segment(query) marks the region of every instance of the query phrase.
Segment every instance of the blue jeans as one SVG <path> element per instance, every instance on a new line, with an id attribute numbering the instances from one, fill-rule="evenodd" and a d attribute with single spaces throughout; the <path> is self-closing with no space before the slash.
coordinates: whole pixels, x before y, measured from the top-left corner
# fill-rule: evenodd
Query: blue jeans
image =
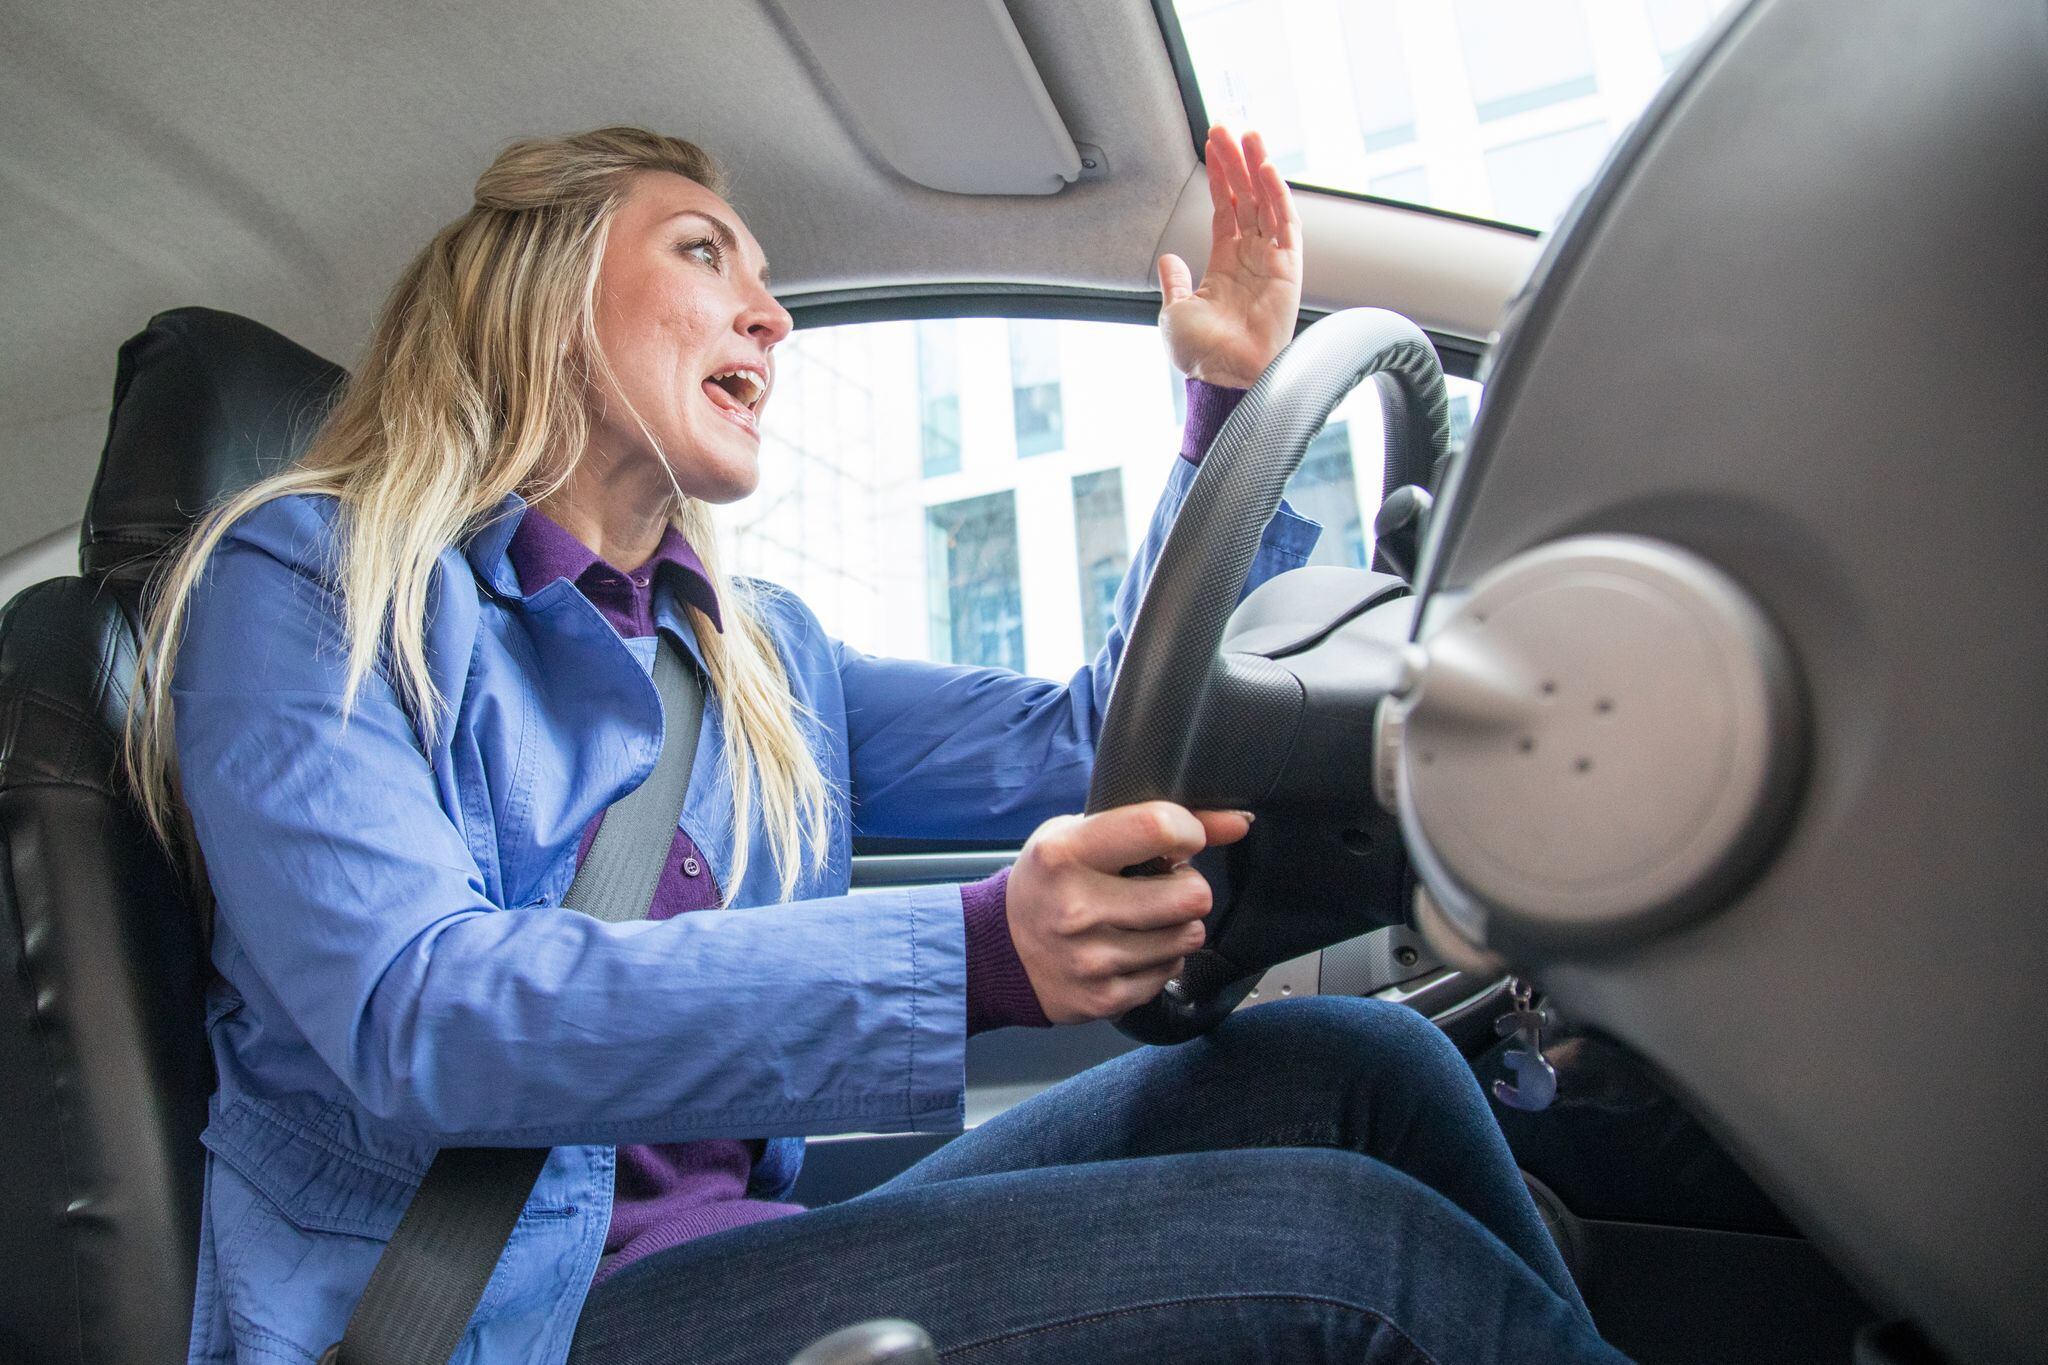
<path id="1" fill-rule="evenodd" d="M 1208 1037 L 1174 1049 L 1145 1048 L 1093 1068 L 963 1135 L 874 1192 L 840 1204 L 695 1240 L 634 1263 L 594 1288 L 577 1327 L 571 1362 L 784 1362 L 814 1338 L 868 1317 L 906 1317 L 929 1330 L 943 1359 L 976 1362 L 1433 1362 L 1623 1361 L 1599 1336 L 1526 1189 L 1471 1070 L 1444 1036 L 1412 1011 L 1371 1001 L 1329 998 L 1276 1002 L 1234 1015 Z"/>

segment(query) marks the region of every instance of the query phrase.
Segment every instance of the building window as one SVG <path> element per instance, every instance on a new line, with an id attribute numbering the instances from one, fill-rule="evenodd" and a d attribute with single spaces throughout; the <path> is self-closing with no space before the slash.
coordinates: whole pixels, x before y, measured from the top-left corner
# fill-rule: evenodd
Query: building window
<path id="1" fill-rule="evenodd" d="M 1032 456 L 1062 449 L 1064 445 L 1057 324 L 1049 320 L 1027 320 L 1009 322 L 1011 377 L 1018 456 Z"/>
<path id="2" fill-rule="evenodd" d="M 1448 435 L 1447 450 L 1453 454 L 1463 451 L 1472 422 L 1472 405 L 1470 397 L 1464 394 L 1454 394 L 1449 397 L 1448 412 Z"/>
<path id="3" fill-rule="evenodd" d="M 1505 220 L 1548 227 L 1561 219 L 1574 196 L 1589 182 L 1612 141 L 1606 123 L 1598 122 L 1493 148 L 1484 154 L 1484 165 L 1498 215 Z"/>
<path id="4" fill-rule="evenodd" d="M 1375 196 L 1407 203 L 1429 204 L 1429 182 L 1427 170 L 1421 166 L 1400 171 L 1373 177 L 1368 182 L 1368 192 Z"/>
<path id="5" fill-rule="evenodd" d="M 1727 0 L 1646 0 L 1647 15 L 1666 70 L 1674 68 L 1693 42 L 1724 5 Z"/>
<path id="6" fill-rule="evenodd" d="M 1006 491 L 927 508 L 927 580 L 932 658 L 942 661 L 1024 670 L 1023 608 L 1019 572 L 1015 495 Z"/>
<path id="7" fill-rule="evenodd" d="M 1121 469 L 1115 468 L 1076 476 L 1072 481 L 1080 594 L 1085 655 L 1091 658 L 1101 649 L 1113 617 L 1114 600 L 1129 564 Z"/>
<path id="8" fill-rule="evenodd" d="M 1355 107 L 1365 152 L 1370 153 L 1415 142 L 1417 134 L 1410 72 L 1394 10 L 1394 0 L 1351 0 L 1341 12 Z"/>
<path id="9" fill-rule="evenodd" d="M 1580 0 L 1457 0 L 1456 9 L 1474 106 L 1482 123 L 1595 92 L 1591 45 Z"/>
<path id="10" fill-rule="evenodd" d="M 1287 486 L 1286 497 L 1299 512 L 1322 523 L 1324 530 L 1309 563 L 1366 568 L 1370 549 L 1362 519 L 1347 421 L 1330 423 L 1312 440 L 1301 465 Z"/>
<path id="11" fill-rule="evenodd" d="M 916 349 L 922 433 L 923 473 L 927 477 L 957 472 L 961 466 L 961 416 L 959 386 L 957 326 L 951 319 L 921 321 L 916 324 Z"/>

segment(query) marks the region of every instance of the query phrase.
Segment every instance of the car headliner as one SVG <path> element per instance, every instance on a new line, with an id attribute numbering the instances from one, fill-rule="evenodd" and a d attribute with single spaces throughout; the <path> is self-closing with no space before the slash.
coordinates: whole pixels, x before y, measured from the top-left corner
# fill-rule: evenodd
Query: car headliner
<path id="1" fill-rule="evenodd" d="M 925 189 L 892 170 L 843 111 L 809 55 L 763 0 L 661 6 L 614 0 L 569 7 L 533 0 L 441 7 L 375 3 L 286 8 L 244 0 L 166 0 L 147 6 L 93 0 L 53 7 L 8 0 L 0 116 L 12 133 L 0 148 L 0 241 L 0 458 L 12 495 L 0 503 L 0 555 L 77 522 L 101 444 L 115 348 L 156 310 L 194 302 L 244 313 L 335 359 L 350 361 L 405 258 L 463 208 L 478 170 L 510 138 L 629 121 L 683 134 L 709 146 L 733 171 L 735 201 L 766 248 L 785 302 L 947 284 L 1021 283 L 1139 298 L 1151 290 L 1156 252 L 1176 249 L 1200 268 L 1209 228 L 1206 185 L 1160 26 L 1148 0 L 1011 0 L 1007 8 L 1072 137 L 1104 148 L 1109 173 L 1048 196 L 970 196 Z M 1485 338 L 1535 257 L 1526 234 L 1304 191 L 1309 308 L 1369 302 L 1402 310 L 1443 335 Z"/>

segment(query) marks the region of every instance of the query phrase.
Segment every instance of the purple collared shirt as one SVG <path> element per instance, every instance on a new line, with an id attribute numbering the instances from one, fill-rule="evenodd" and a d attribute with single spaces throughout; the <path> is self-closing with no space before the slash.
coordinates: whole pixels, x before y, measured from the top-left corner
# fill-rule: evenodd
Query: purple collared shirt
<path id="1" fill-rule="evenodd" d="M 618 1147 L 614 1210 L 597 1279 L 602 1279 L 636 1259 L 710 1233 L 803 1211 L 800 1206 L 746 1198 L 747 1181 L 763 1150 L 760 1140 L 723 1139 Z M 523 593 L 532 594 L 558 578 L 567 578 L 625 639 L 654 635 L 653 592 L 663 582 L 723 631 L 718 594 L 695 551 L 672 524 L 646 562 L 628 571 L 610 564 L 536 507 L 529 506 L 507 548 Z M 1008 1025 L 1049 1026 L 1014 946 L 1007 922 L 1007 871 L 961 888 L 966 939 L 967 1021 L 970 1034 Z M 647 914 L 657 920 L 717 905 L 722 897 L 712 873 L 686 831 L 678 829 Z M 1182 457 L 1196 464 L 1245 391 L 1220 388 L 1190 378 Z M 601 811 L 583 831 L 577 854 L 579 868 L 605 816 Z"/>

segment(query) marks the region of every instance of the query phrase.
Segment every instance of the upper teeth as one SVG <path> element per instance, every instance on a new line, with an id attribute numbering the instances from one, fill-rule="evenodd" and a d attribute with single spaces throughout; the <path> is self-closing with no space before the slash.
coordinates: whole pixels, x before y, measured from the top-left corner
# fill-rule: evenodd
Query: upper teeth
<path id="1" fill-rule="evenodd" d="M 742 386 L 737 395 L 742 403 L 750 408 L 758 401 L 764 389 L 764 385 L 760 377 L 752 371 L 744 369 L 733 369 L 712 375 L 713 381 L 722 383 L 730 378 L 740 380 Z"/>

